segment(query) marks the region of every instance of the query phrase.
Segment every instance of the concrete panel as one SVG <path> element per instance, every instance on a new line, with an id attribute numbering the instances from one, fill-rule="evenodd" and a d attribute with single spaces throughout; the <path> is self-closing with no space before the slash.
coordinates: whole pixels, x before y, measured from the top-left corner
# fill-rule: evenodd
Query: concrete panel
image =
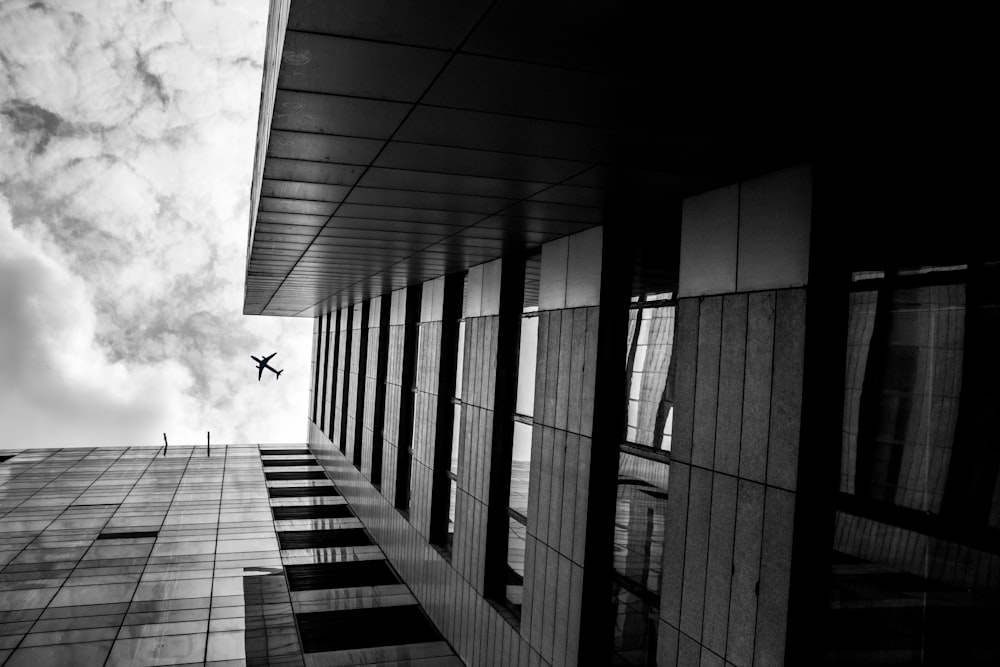
<path id="1" fill-rule="evenodd" d="M 469 318 L 482 316 L 482 307 L 484 276 L 485 265 L 481 264 L 470 268 L 467 273 L 467 281 L 465 305 L 464 317 Z"/>
<path id="2" fill-rule="evenodd" d="M 484 316 L 498 315 L 500 311 L 500 294 L 502 263 L 503 259 L 497 259 L 483 265 L 482 284 L 482 297 L 480 314 Z"/>
<path id="3" fill-rule="evenodd" d="M 588 438 L 592 436 L 595 410 L 596 370 L 598 335 L 598 327 L 600 308 L 587 308 L 586 335 L 584 361 L 581 395 L 580 433 Z"/>
<path id="4" fill-rule="evenodd" d="M 558 429 L 566 430 L 568 421 L 568 414 L 572 369 L 571 361 L 574 344 L 574 312 L 570 310 L 564 310 L 559 313 L 560 323 L 560 334 L 557 351 L 559 362 L 556 386 L 556 407 L 554 424 Z M 550 350 L 550 357 L 556 350 Z"/>
<path id="5" fill-rule="evenodd" d="M 569 237 L 569 251 L 566 284 L 566 307 L 571 308 L 600 305 L 600 296 L 603 238 L 603 226 L 597 226 Z"/>
<path id="6" fill-rule="evenodd" d="M 753 662 L 754 640 L 757 618 L 757 603 L 764 504 L 764 485 L 741 479 L 738 484 L 736 516 L 736 530 L 734 538 L 734 556 L 726 653 L 726 659 L 738 667 L 749 667 Z"/>
<path id="7" fill-rule="evenodd" d="M 575 514 L 578 494 L 580 487 L 580 477 L 589 477 L 589 469 L 583 469 L 579 467 L 580 437 L 569 432 L 566 436 L 565 454 L 563 465 L 561 485 L 562 490 L 561 505 L 562 503 L 558 542 L 554 534 L 552 544 L 557 547 L 562 554 L 569 556 L 573 554 L 574 530 L 577 525 Z"/>
<path id="8" fill-rule="evenodd" d="M 732 185 L 685 199 L 682 208 L 682 219 L 678 297 L 684 297 L 736 292 L 739 214 L 739 185 Z"/>
<path id="9" fill-rule="evenodd" d="M 812 200 L 812 175 L 810 166 L 799 165 L 746 181 L 740 186 L 739 219 L 739 246 L 737 290 L 744 291 L 803 286 L 807 284 Z"/>
<path id="10" fill-rule="evenodd" d="M 773 366 L 772 393 L 768 452 L 767 483 L 794 491 L 796 487 L 800 443 L 806 306 L 805 289 L 778 291 L 775 313 L 774 347 L 776 352 Z"/>
<path id="11" fill-rule="evenodd" d="M 657 653 L 656 664 L 660 667 L 673 667 L 677 664 L 678 654 L 679 633 L 677 629 L 667 623 L 660 621 L 658 625 L 659 630 L 657 640 Z"/>
<path id="12" fill-rule="evenodd" d="M 550 497 L 548 526 L 546 532 L 538 536 L 552 549 L 559 548 L 563 505 L 560 501 L 563 493 L 564 476 L 567 435 L 564 430 L 555 430 L 552 451 L 552 471 L 550 481 Z"/>
<path id="13" fill-rule="evenodd" d="M 573 536 L 572 557 L 575 563 L 583 564 L 587 527 L 587 517 L 589 497 L 589 474 L 593 442 L 590 437 L 578 437 L 578 470 L 582 472 L 577 476 L 577 486 L 575 490 L 575 502 Z M 570 436 L 570 440 L 576 441 L 575 436 Z"/>
<path id="14" fill-rule="evenodd" d="M 442 317 L 443 301 L 444 277 L 442 277 L 423 283 L 422 290 L 420 322 L 440 321 Z"/>
<path id="15" fill-rule="evenodd" d="M 573 433 L 581 433 L 581 408 L 582 388 L 584 377 L 587 347 L 587 319 L 588 311 L 584 309 L 577 309 L 572 312 L 572 346 L 569 370 L 570 376 L 568 394 L 566 398 L 568 404 L 567 411 L 567 430 Z"/>
<path id="16" fill-rule="evenodd" d="M 544 342 L 547 349 L 546 362 L 544 369 L 539 367 L 537 373 L 541 375 L 544 370 L 545 393 L 543 397 L 543 404 L 541 413 L 536 412 L 534 418 L 536 423 L 543 423 L 547 425 L 554 425 L 557 413 L 559 369 L 560 359 L 559 350 L 561 338 L 562 312 L 555 312 L 543 315 L 547 318 L 547 338 Z"/>
<path id="17" fill-rule="evenodd" d="M 721 352 L 722 316 L 723 297 L 702 298 L 699 315 L 697 360 L 694 401 L 694 419 L 692 437 L 691 464 L 708 468 L 713 467 L 718 400 L 719 368 Z"/>
<path id="18" fill-rule="evenodd" d="M 679 667 L 700 667 L 701 646 L 685 634 L 681 633 L 680 637 L 677 663 Z"/>
<path id="19" fill-rule="evenodd" d="M 740 459 L 739 469 L 741 477 L 760 482 L 765 481 L 768 436 L 770 423 L 770 408 L 772 384 L 772 367 L 774 352 L 774 317 L 775 295 L 772 291 L 749 295 L 748 316 Z"/>
<path id="20" fill-rule="evenodd" d="M 728 620 L 733 560 L 737 496 L 737 478 L 722 474 L 715 474 L 713 479 L 711 517 L 707 566 L 702 644 L 721 656 L 725 654 L 728 629 Z"/>
<path id="21" fill-rule="evenodd" d="M 760 568 L 760 591 L 755 638 L 754 665 L 783 664 L 788 616 L 789 582 L 794 512 L 794 494 L 780 489 L 767 487 L 764 514 L 764 526 Z"/>
<path id="22" fill-rule="evenodd" d="M 695 411 L 695 389 L 697 377 L 698 331 L 699 321 L 700 299 L 680 299 L 677 309 L 674 352 L 676 356 L 675 403 L 671 453 L 673 461 L 690 463 Z"/>
<path id="23" fill-rule="evenodd" d="M 675 462 L 670 468 L 670 487 L 667 504 L 664 538 L 664 547 L 661 582 L 661 619 L 675 627 L 680 627 L 681 596 L 684 576 L 685 540 L 687 529 L 687 518 L 689 494 L 690 465 Z"/>
<path id="24" fill-rule="evenodd" d="M 703 469 L 691 467 L 688 495 L 689 499 L 684 559 L 680 631 L 700 642 L 702 637 L 703 617 L 712 497 L 712 473 Z"/>
<path id="25" fill-rule="evenodd" d="M 748 295 L 725 295 L 723 307 L 721 355 L 720 360 L 718 402 L 715 442 L 714 470 L 737 476 L 739 464 L 746 344 Z"/>
<path id="26" fill-rule="evenodd" d="M 566 236 L 557 240 L 543 244 L 542 248 L 539 291 L 539 310 L 558 310 L 566 307 L 566 286 L 569 250 L 569 240 Z"/>
<path id="27" fill-rule="evenodd" d="M 390 325 L 403 325 L 405 322 L 406 300 L 406 287 L 392 292 L 391 301 L 391 310 Z"/>

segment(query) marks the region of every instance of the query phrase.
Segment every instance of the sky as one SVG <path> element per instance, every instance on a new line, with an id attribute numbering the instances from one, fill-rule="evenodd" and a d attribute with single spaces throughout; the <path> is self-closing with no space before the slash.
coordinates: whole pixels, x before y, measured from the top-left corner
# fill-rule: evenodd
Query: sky
<path id="1" fill-rule="evenodd" d="M 209 430 L 213 444 L 305 441 L 312 319 L 243 316 L 242 312 L 251 184 L 268 6 L 266 0 L 147 1 L 121 0 L 0 0 L 0 352 L 0 448 L 157 445 L 165 432 L 171 445 L 204 443 Z M 278 352 L 270 364 L 285 371 L 277 382 L 269 371 L 260 383 L 251 357 Z"/>

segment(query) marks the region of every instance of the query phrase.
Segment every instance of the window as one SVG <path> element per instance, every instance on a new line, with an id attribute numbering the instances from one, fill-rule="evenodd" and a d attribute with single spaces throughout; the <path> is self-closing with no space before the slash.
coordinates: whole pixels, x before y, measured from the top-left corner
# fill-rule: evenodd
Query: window
<path id="1" fill-rule="evenodd" d="M 1000 401 L 1000 266 L 978 265 L 875 271 L 854 274 L 848 297 L 846 356 L 840 473 L 832 547 L 828 626 L 837 630 L 828 634 L 826 662 L 884 663 L 889 654 L 897 664 L 995 664 L 1000 648 L 996 633 L 1000 618 L 996 602 L 1000 592 L 1000 427 L 995 415 Z"/>
<path id="2" fill-rule="evenodd" d="M 655 663 L 661 569 L 663 551 L 673 411 L 673 350 L 676 303 L 671 292 L 639 294 L 631 299 L 625 363 L 627 378 L 627 413 L 624 442 L 620 446 L 613 549 L 612 604 L 614 611 L 614 665 L 646 665 Z"/>
<path id="3" fill-rule="evenodd" d="M 450 558 L 455 528 L 455 510 L 457 489 L 462 399 L 462 386 L 465 351 L 465 327 L 464 316 L 468 277 L 466 273 L 459 276 L 450 276 L 446 279 L 443 321 L 442 360 L 452 358 L 454 386 L 449 388 L 443 381 L 439 401 L 447 400 L 451 407 L 450 414 L 451 426 L 447 457 L 442 456 L 440 461 L 436 459 L 435 484 L 446 484 L 447 494 L 435 492 L 435 497 L 441 499 L 433 509 L 432 542 L 438 545 Z M 447 468 L 443 476 L 437 478 L 437 467 L 446 461 Z M 442 366 L 442 374 L 447 369 Z"/>
<path id="4" fill-rule="evenodd" d="M 505 589 L 505 600 L 514 611 L 519 613 L 522 603 L 527 528 L 528 494 L 531 454 L 538 331 L 538 276 L 540 272 L 540 255 L 535 255 L 526 259 L 525 266 L 524 293 L 519 333 L 517 379 L 513 422 L 513 440 L 511 450 L 509 495 L 507 500 L 508 528 Z"/>
<path id="5" fill-rule="evenodd" d="M 629 312 L 629 330 L 627 366 L 628 407 L 626 441 L 634 444 L 669 452 L 673 413 L 673 376 L 671 368 L 675 313 L 676 308 L 672 293 L 659 293 L 634 297 Z"/>

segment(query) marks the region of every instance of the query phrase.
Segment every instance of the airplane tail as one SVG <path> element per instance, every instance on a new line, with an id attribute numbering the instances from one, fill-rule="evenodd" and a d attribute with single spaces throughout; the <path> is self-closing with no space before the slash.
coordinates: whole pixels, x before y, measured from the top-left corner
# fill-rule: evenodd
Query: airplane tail
<path id="1" fill-rule="evenodd" d="M 276 372 L 276 380 L 278 379 L 283 371 L 283 369 Z"/>

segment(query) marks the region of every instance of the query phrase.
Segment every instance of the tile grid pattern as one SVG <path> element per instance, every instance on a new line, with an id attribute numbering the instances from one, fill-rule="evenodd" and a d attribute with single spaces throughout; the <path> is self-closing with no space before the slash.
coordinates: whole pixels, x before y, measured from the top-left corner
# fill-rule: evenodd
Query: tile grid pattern
<path id="1" fill-rule="evenodd" d="M 338 447 L 343 447 L 341 436 L 344 426 L 344 421 L 346 417 L 343 412 L 343 404 L 346 387 L 347 367 L 349 360 L 349 354 L 347 348 L 349 340 L 349 308 L 343 308 L 335 313 L 335 318 L 337 322 L 337 343 L 334 362 L 337 366 L 333 376 L 334 386 L 331 392 L 333 404 L 332 409 L 333 418 L 329 438 L 337 443 Z"/>
<path id="2" fill-rule="evenodd" d="M 356 452 L 356 447 L 360 447 L 360 442 L 356 442 L 356 437 L 359 414 L 363 419 L 363 404 L 358 406 L 359 390 L 359 382 L 367 368 L 361 368 L 362 357 L 361 350 L 362 343 L 366 344 L 365 353 L 367 353 L 367 341 L 362 340 L 363 313 L 363 303 L 357 303 L 352 306 L 352 327 L 350 341 L 351 354 L 347 384 L 348 394 L 343 448 L 348 458 L 353 461 L 359 458 L 360 452 Z"/>
<path id="3" fill-rule="evenodd" d="M 586 535 L 596 368 L 599 306 L 544 311 L 540 313 L 531 465 L 526 551 L 526 572 L 522 629 L 545 660 L 558 664 L 576 665 L 578 655 L 585 540 Z"/>
<path id="4" fill-rule="evenodd" d="M 382 492 L 391 504 L 396 502 L 396 468 L 398 461 L 398 446 L 401 436 L 399 430 L 403 391 L 410 391 L 401 385 L 403 373 L 405 332 L 406 289 L 394 291 L 391 296 L 389 329 L 388 358 L 385 387 L 385 416 L 383 428 L 382 483 Z"/>
<path id="5" fill-rule="evenodd" d="M 677 396 L 692 396 L 694 401 L 679 401 L 676 407 L 663 571 L 658 658 L 661 665 L 725 664 L 741 667 L 782 663 L 784 656 L 792 530 L 795 499 L 805 317 L 805 288 L 680 299 L 677 322 Z"/>
<path id="6" fill-rule="evenodd" d="M 483 595 L 486 557 L 485 553 L 491 467 L 493 423 L 494 419 L 493 404 L 496 381 L 499 316 L 494 315 L 466 317 L 462 404 L 459 443 L 459 457 L 453 551 L 453 563 L 458 573 L 479 595 Z"/>
<path id="7" fill-rule="evenodd" d="M 547 664 L 519 633 L 517 629 L 460 574 L 455 566 L 444 559 L 388 501 L 386 497 L 368 483 L 364 478 L 314 425 L 309 424 L 309 442 L 318 459 L 357 513 L 362 522 L 371 533 L 433 621 L 468 664 L 489 666 L 514 665 L 537 667 Z"/>
<path id="8" fill-rule="evenodd" d="M 142 665 L 193 663 L 214 665 L 263 664 L 272 659 L 288 665 L 303 664 L 287 598 L 256 608 L 247 595 L 254 571 L 280 565 L 275 537 L 267 510 L 266 490 L 256 447 L 230 445 L 217 447 L 210 458 L 204 448 L 171 447 L 165 457 L 161 448 L 122 448 L 20 451 L 2 469 L 0 530 L 5 538 L 1 552 L 0 661 L 7 665 L 117 664 Z M 96 539 L 100 533 L 154 533 L 149 537 Z"/>
<path id="9" fill-rule="evenodd" d="M 383 297 L 377 297 L 370 300 L 367 339 L 367 350 L 364 382 L 365 388 L 364 409 L 362 423 L 361 458 L 361 471 L 371 480 L 373 449 L 375 445 L 376 427 L 381 432 L 381 427 L 376 425 L 376 403 L 385 386 L 380 386 L 379 369 L 380 357 L 384 352 L 380 347 L 380 333 L 381 311 L 383 304 Z"/>
<path id="10" fill-rule="evenodd" d="M 416 390 L 414 396 L 413 458 L 411 472 L 412 499 L 411 504 L 411 522 L 425 539 L 430 540 L 431 505 L 436 437 L 439 375 L 441 360 L 442 321 L 422 321 L 419 325 L 416 377 Z"/>

